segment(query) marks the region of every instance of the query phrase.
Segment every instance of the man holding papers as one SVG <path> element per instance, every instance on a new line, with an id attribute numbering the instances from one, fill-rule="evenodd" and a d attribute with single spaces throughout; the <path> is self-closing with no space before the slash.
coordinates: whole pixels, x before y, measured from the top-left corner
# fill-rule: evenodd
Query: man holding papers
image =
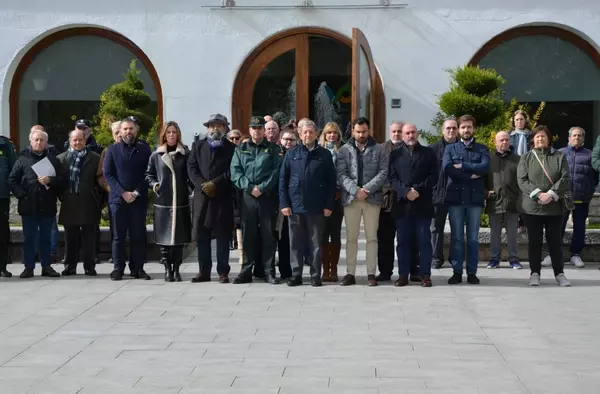
<path id="1" fill-rule="evenodd" d="M 48 136 L 45 131 L 35 130 L 30 133 L 30 147 L 21 152 L 9 176 L 9 182 L 11 190 L 18 200 L 18 212 L 22 218 L 24 241 L 24 262 L 25 268 L 19 278 L 30 278 L 34 276 L 36 246 L 39 233 L 39 254 L 42 267 L 42 276 L 55 277 L 61 277 L 51 266 L 50 236 L 52 225 L 57 213 L 57 196 L 61 193 L 63 179 L 60 174 L 60 164 L 54 155 L 47 148 Z"/>

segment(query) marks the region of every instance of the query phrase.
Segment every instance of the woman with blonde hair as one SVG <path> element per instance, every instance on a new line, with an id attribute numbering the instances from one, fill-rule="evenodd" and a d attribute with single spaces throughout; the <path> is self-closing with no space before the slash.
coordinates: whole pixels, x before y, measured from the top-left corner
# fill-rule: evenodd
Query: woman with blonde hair
<path id="1" fill-rule="evenodd" d="M 183 246 L 191 242 L 191 211 L 189 195 L 189 183 L 187 165 L 189 151 L 181 141 L 181 132 L 178 124 L 171 120 L 163 126 L 159 136 L 158 149 L 150 156 L 146 177 L 150 187 L 155 194 L 154 203 L 154 236 L 156 244 L 160 246 L 161 262 L 165 267 L 165 281 L 172 282 L 181 280 L 179 269 L 183 259 Z"/>
<path id="2" fill-rule="evenodd" d="M 516 110 L 511 119 L 512 130 L 510 134 L 510 143 L 513 148 L 513 153 L 521 156 L 528 152 L 530 148 L 529 143 L 529 137 L 531 133 L 530 128 L 530 120 L 528 114 L 522 110 Z"/>
<path id="3" fill-rule="evenodd" d="M 321 249 L 322 253 L 322 267 L 323 271 L 322 282 L 338 282 L 337 268 L 341 249 L 341 232 L 343 217 L 343 209 L 341 201 L 339 186 L 336 189 L 335 204 L 333 212 L 326 220 L 325 230 L 323 236 Z M 326 124 L 321 133 L 319 144 L 330 151 L 332 155 L 332 159 L 335 165 L 337 153 L 342 144 L 342 136 L 339 126 L 334 122 L 330 122 Z"/>

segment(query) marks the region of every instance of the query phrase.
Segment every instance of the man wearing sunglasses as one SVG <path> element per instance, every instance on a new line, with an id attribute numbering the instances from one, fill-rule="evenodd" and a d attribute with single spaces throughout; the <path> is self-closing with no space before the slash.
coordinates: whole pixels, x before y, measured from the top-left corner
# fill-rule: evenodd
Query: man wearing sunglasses
<path id="1" fill-rule="evenodd" d="M 119 134 L 121 141 L 108 147 L 103 166 L 103 173 L 110 190 L 109 195 L 109 201 L 114 230 L 112 246 L 112 253 L 114 269 L 110 276 L 113 281 L 122 280 L 125 263 L 124 253 L 125 239 L 129 234 L 130 260 L 133 278 L 148 280 L 152 278 L 144 271 L 144 264 L 146 260 L 146 227 L 147 195 L 148 185 L 145 175 L 151 153 L 149 146 L 137 140 L 139 128 L 134 117 L 127 117 L 121 123 Z"/>

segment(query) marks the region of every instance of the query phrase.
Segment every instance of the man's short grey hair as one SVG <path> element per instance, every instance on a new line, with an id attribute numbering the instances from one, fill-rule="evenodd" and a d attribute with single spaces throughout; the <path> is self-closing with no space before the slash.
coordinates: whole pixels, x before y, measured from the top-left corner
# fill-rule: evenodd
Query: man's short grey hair
<path id="1" fill-rule="evenodd" d="M 274 124 L 277 130 L 280 130 L 280 128 L 277 122 L 273 120 L 271 120 L 267 122 L 266 121 L 265 128 L 271 124 Z"/>
<path id="2" fill-rule="evenodd" d="M 395 120 L 390 123 L 390 128 L 393 125 L 399 125 L 401 127 L 406 123 L 403 121 Z"/>
<path id="3" fill-rule="evenodd" d="M 114 133 L 119 130 L 120 130 L 121 125 L 121 121 L 116 121 L 111 124 L 111 132 Z"/>
<path id="4" fill-rule="evenodd" d="M 85 133 L 81 130 L 76 128 L 76 129 L 73 130 L 69 132 L 69 141 L 73 136 L 76 132 L 77 132 L 81 133 L 83 137 L 85 137 Z"/>
<path id="5" fill-rule="evenodd" d="M 578 130 L 580 130 L 582 133 L 583 137 L 585 137 L 585 130 L 581 127 L 577 127 L 571 127 L 568 132 L 569 137 L 571 137 L 573 131 Z"/>
<path id="6" fill-rule="evenodd" d="M 48 136 L 47 132 L 44 131 L 40 129 L 35 129 L 31 131 L 29 135 L 29 140 L 31 141 L 33 136 L 38 133 L 43 135 L 46 141 L 48 141 Z"/>
<path id="7" fill-rule="evenodd" d="M 312 128 L 315 132 L 315 133 L 319 134 L 319 130 L 318 127 L 315 122 L 309 119 L 304 119 L 306 120 L 301 121 L 301 126 L 299 123 L 299 131 L 302 132 L 304 128 L 308 127 Z"/>

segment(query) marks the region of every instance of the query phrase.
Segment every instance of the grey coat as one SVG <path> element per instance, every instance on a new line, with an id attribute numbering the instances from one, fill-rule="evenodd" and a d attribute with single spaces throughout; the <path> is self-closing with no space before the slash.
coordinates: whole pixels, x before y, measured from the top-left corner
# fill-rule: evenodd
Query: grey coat
<path id="1" fill-rule="evenodd" d="M 363 188 L 370 192 L 366 201 L 371 204 L 381 205 L 383 201 L 383 187 L 388 178 L 389 164 L 389 158 L 386 154 L 382 145 L 377 144 L 371 136 L 367 143 L 365 150 L 361 152 L 363 163 Z M 338 187 L 339 185 L 341 190 L 341 200 L 344 206 L 351 204 L 355 197 L 361 185 L 358 185 L 358 154 L 354 139 L 352 138 L 338 150 L 336 164 Z"/>

